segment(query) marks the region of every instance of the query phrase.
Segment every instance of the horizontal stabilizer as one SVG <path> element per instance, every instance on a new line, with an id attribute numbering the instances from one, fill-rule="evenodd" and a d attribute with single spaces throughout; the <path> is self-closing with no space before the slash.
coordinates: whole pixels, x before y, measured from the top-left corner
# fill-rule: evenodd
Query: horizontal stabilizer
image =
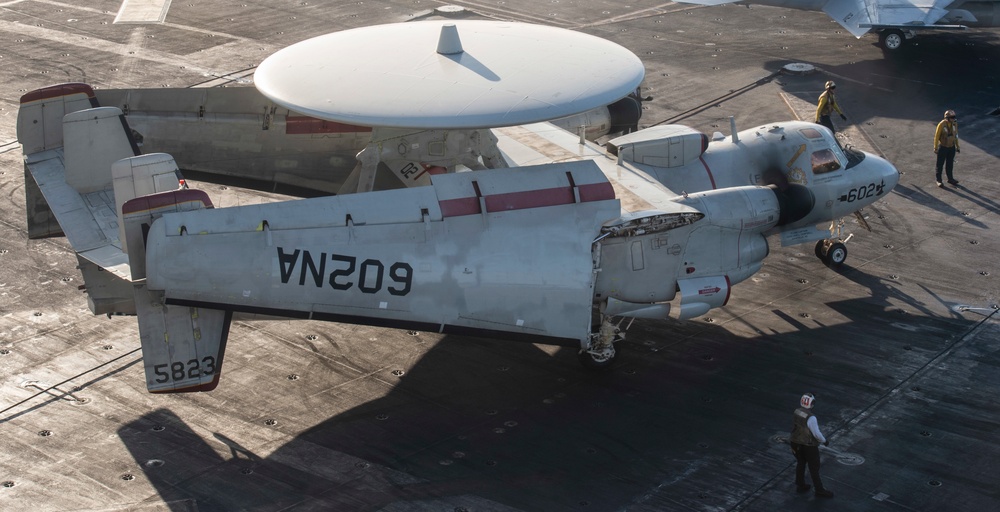
<path id="1" fill-rule="evenodd" d="M 90 308 L 94 314 L 134 314 L 133 293 L 127 255 L 122 252 L 119 214 L 112 188 L 112 163 L 122 158 L 135 156 L 138 150 L 120 109 L 99 107 L 92 88 L 85 84 L 63 84 L 33 91 L 22 96 L 18 119 L 18 136 L 23 148 L 26 174 L 26 205 L 29 233 L 34 238 L 64 233 L 78 257 L 79 267 L 83 275 Z"/>
<path id="2" fill-rule="evenodd" d="M 112 314 L 135 315 L 135 309 L 130 272 L 127 255 L 114 245 L 105 245 L 94 249 L 77 253 L 78 267 L 83 277 L 89 306 L 94 315 Z"/>

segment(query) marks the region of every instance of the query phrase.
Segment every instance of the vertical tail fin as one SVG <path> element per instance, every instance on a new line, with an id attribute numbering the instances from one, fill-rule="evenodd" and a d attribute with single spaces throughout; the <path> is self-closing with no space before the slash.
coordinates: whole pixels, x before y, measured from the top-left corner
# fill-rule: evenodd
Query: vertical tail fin
<path id="1" fill-rule="evenodd" d="M 215 388 L 219 381 L 232 313 L 227 311 L 166 304 L 165 290 L 149 290 L 146 284 L 145 239 L 155 220 L 166 213 L 212 207 L 211 201 L 203 191 L 182 189 L 138 197 L 124 202 L 122 209 L 126 241 L 132 273 L 147 387 L 150 392 L 163 393 L 209 391 Z M 152 169 L 165 166 L 151 165 Z"/>
<path id="2" fill-rule="evenodd" d="M 99 106 L 93 90 L 89 85 L 81 83 L 66 83 L 35 90 L 21 96 L 17 124 L 17 136 L 25 155 L 58 148 L 63 146 L 63 119 L 66 114 Z"/>
<path id="3" fill-rule="evenodd" d="M 125 203 L 135 198 L 165 192 L 175 191 L 181 188 L 183 179 L 176 163 L 171 155 L 164 153 L 152 153 L 150 154 L 123 159 L 112 163 L 111 170 L 115 202 L 115 210 L 119 217 L 119 239 L 122 251 L 128 253 L 128 238 L 126 234 L 126 223 L 122 213 Z M 211 207 L 210 201 L 206 206 Z"/>
<path id="4" fill-rule="evenodd" d="M 211 391 L 218 385 L 232 314 L 226 311 L 163 304 L 163 293 L 147 289 L 143 282 L 135 284 L 135 296 L 147 388 L 151 393 L 165 393 Z"/>
<path id="5" fill-rule="evenodd" d="M 81 194 L 107 189 L 112 186 L 112 164 L 120 159 L 132 157 L 140 154 L 129 127 L 121 110 L 115 107 L 98 107 L 70 113 L 63 117 L 65 177 L 66 183 Z"/>

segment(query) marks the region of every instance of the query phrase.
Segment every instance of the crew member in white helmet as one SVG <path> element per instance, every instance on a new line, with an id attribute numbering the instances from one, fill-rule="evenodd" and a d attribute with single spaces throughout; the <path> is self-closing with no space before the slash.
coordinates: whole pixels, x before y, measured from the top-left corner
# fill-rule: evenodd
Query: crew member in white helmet
<path id="1" fill-rule="evenodd" d="M 795 410 L 790 440 L 792 451 L 797 461 L 796 470 L 796 480 L 797 492 L 802 493 L 806 492 L 812 487 L 804 482 L 805 466 L 808 465 L 812 481 L 815 488 L 815 497 L 832 497 L 834 493 L 824 488 L 819 474 L 820 462 L 819 445 L 829 446 L 829 442 L 820 431 L 816 417 L 811 410 L 816 400 L 812 393 L 805 393 L 800 400 L 800 407 Z"/>

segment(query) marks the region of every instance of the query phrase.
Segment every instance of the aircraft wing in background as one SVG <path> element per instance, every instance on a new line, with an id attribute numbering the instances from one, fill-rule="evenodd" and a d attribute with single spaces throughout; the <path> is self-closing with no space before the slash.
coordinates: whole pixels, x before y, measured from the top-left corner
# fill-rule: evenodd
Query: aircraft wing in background
<path id="1" fill-rule="evenodd" d="M 945 8 L 954 0 L 915 0 L 898 2 L 855 0 L 830 0 L 824 6 L 823 11 L 858 38 L 872 28 L 915 28 L 932 26 L 947 15 L 949 11 Z"/>
<path id="2" fill-rule="evenodd" d="M 821 10 L 856 37 L 860 37 L 873 28 L 914 28 L 929 27 L 942 20 L 947 22 L 962 21 L 975 21 L 975 17 L 965 11 L 950 11 L 946 8 L 955 0 L 829 0 L 825 2 L 804 2 L 792 0 L 679 0 L 677 2 L 710 6 L 728 3 L 748 3 L 807 10 Z"/>

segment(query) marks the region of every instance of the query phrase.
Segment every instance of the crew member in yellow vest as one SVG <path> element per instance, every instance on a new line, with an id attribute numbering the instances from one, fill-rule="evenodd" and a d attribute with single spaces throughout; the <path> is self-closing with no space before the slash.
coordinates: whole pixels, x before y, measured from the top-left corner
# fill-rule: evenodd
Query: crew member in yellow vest
<path id="1" fill-rule="evenodd" d="M 832 497 L 833 493 L 825 489 L 820 478 L 820 460 L 819 445 L 829 446 L 829 442 L 819 429 L 818 421 L 812 411 L 815 400 L 814 394 L 806 393 L 800 398 L 800 407 L 794 411 L 793 426 L 790 437 L 790 445 L 797 462 L 795 476 L 796 480 L 797 492 L 802 493 L 806 492 L 812 487 L 804 482 L 805 467 L 808 465 L 812 482 L 815 487 L 815 497 Z"/>
<path id="2" fill-rule="evenodd" d="M 956 153 L 960 152 L 958 136 L 956 113 L 952 110 L 947 110 L 944 114 L 944 118 L 937 126 L 934 138 L 934 151 L 937 155 L 936 164 L 936 183 L 938 187 L 942 187 L 942 166 L 945 170 L 949 184 L 957 186 L 959 182 L 953 176 L 953 171 L 954 161 Z"/>
<path id="3" fill-rule="evenodd" d="M 835 111 L 839 113 L 842 120 L 846 121 L 846 117 L 839 106 L 836 101 L 835 94 L 836 84 L 832 81 L 827 81 L 825 85 L 825 91 L 819 96 L 815 119 L 815 122 L 827 127 L 832 132 L 836 132 L 831 119 L 831 114 Z"/>

